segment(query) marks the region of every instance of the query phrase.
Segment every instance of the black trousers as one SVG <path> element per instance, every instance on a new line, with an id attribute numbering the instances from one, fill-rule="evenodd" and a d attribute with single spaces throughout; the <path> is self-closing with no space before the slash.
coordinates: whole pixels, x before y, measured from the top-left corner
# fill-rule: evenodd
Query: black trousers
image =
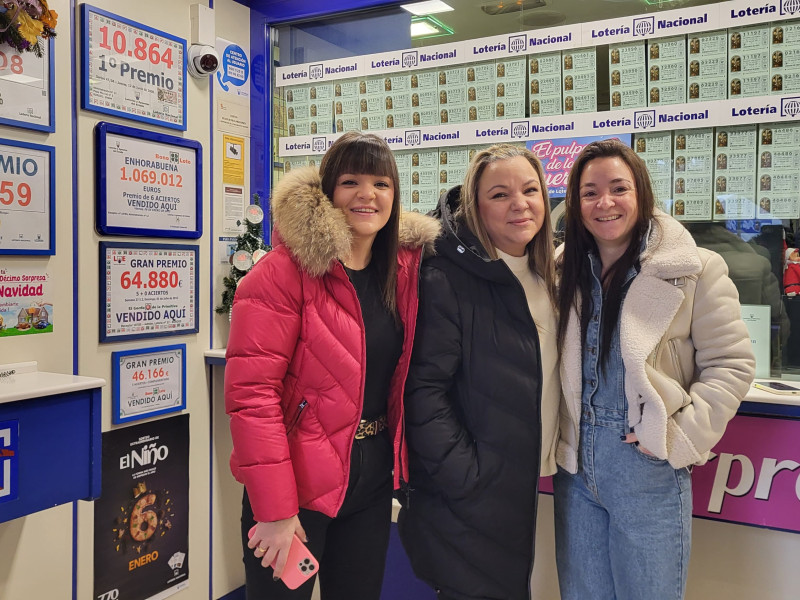
<path id="1" fill-rule="evenodd" d="M 388 431 L 376 436 L 354 441 L 351 457 L 351 469 L 344 503 L 334 519 L 317 512 L 300 508 L 299 519 L 308 537 L 307 547 L 320 563 L 319 575 L 322 600 L 379 600 L 382 585 L 390 533 L 391 517 L 393 453 Z M 261 562 L 247 546 L 248 532 L 255 522 L 246 489 L 243 498 L 241 528 L 246 581 L 246 600 L 310 600 L 313 591 L 315 576 L 295 590 L 289 590 L 280 580 L 273 581 L 273 569 L 262 567 Z"/>

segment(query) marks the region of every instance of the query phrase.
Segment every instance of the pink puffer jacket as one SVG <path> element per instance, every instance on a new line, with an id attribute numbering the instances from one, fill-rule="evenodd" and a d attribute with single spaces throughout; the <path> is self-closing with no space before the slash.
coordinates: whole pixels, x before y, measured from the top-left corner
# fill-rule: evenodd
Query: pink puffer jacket
<path id="1" fill-rule="evenodd" d="M 349 475 L 351 446 L 361 415 L 366 358 L 362 316 L 356 293 L 337 257 L 349 252 L 350 236 L 343 213 L 333 207 L 322 192 L 319 176 L 314 169 L 303 169 L 286 175 L 271 197 L 276 229 L 273 233 L 274 250 L 261 259 L 240 283 L 234 301 L 225 375 L 225 400 L 233 441 L 231 467 L 235 478 L 246 486 L 257 521 L 271 521 L 292 517 L 302 507 L 335 516 L 343 502 Z M 401 220 L 401 248 L 398 255 L 397 309 L 404 327 L 403 350 L 391 383 L 387 414 L 394 445 L 394 482 L 397 489 L 401 478 L 407 481 L 407 453 L 403 432 L 403 389 L 409 364 L 417 312 L 417 280 L 422 249 L 438 236 L 438 222 L 418 214 L 404 214 Z"/>

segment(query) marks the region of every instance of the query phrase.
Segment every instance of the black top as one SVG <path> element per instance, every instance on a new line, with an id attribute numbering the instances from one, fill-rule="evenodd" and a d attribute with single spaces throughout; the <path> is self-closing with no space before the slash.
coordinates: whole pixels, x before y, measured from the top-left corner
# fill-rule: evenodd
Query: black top
<path id="1" fill-rule="evenodd" d="M 478 599 L 529 600 L 529 575 L 532 567 L 540 454 L 540 420 L 541 370 L 538 334 L 521 284 L 502 260 L 490 260 L 480 242 L 454 213 L 459 197 L 458 188 L 443 196 L 437 213 L 444 231 L 436 241 L 436 255 L 425 258 L 421 267 L 419 310 L 410 369 L 405 388 L 405 424 L 409 450 L 409 499 L 398 520 L 400 535 L 417 577 L 442 590 L 442 595 L 459 600 Z"/>
<path id="2" fill-rule="evenodd" d="M 371 262 L 368 266 L 361 270 L 345 269 L 356 291 L 361 308 L 365 331 L 367 364 L 362 413 L 362 419 L 373 420 L 387 413 L 388 398 L 391 380 L 402 352 L 404 337 L 402 326 L 384 306 L 375 264 Z"/>

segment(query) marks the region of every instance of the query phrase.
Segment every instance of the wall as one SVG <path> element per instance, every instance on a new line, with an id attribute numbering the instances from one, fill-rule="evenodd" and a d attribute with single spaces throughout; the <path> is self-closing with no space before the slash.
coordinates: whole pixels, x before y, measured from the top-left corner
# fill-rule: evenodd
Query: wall
<path id="1" fill-rule="evenodd" d="M 77 325 L 72 318 L 75 301 L 72 290 L 73 246 L 72 141 L 71 78 L 72 40 L 70 32 L 71 1 L 67 0 L 54 0 L 48 4 L 59 13 L 54 55 L 55 83 L 55 132 L 50 134 L 17 128 L 0 126 L 0 137 L 25 142 L 55 146 L 56 176 L 56 254 L 50 257 L 0 256 L 0 266 L 47 271 L 53 283 L 53 297 L 57 299 L 53 333 L 5 338 L 0 339 L 0 364 L 32 360 L 38 361 L 40 370 L 67 373 L 73 373 L 73 341 Z M 11 600 L 52 597 L 59 600 L 71 597 L 72 575 L 72 505 L 68 504 L 0 525 L 0 598 Z"/>
<path id="2" fill-rule="evenodd" d="M 45 268 L 54 280 L 53 296 L 58 300 L 54 333 L 0 340 L 0 364 L 37 359 L 42 370 L 104 378 L 102 430 L 111 430 L 111 352 L 172 343 L 187 344 L 187 411 L 190 415 L 190 574 L 189 587 L 174 597 L 188 600 L 209 598 L 211 577 L 209 524 L 211 507 L 211 409 L 209 385 L 203 352 L 212 346 L 212 326 L 224 317 L 212 316 L 218 293 L 211 290 L 215 248 L 212 202 L 220 196 L 213 183 L 221 181 L 211 149 L 222 147 L 211 122 L 211 80 L 198 81 L 187 76 L 187 132 L 180 132 L 73 108 L 80 99 L 80 5 L 71 0 L 49 0 L 50 7 L 58 12 L 55 64 L 56 133 L 47 134 L 0 126 L 0 137 L 56 146 L 56 255 L 51 257 L 0 257 L 0 266 Z M 203 145 L 203 236 L 196 241 L 98 236 L 94 226 L 95 203 L 94 126 L 101 120 L 198 140 Z M 199 244 L 199 333 L 162 338 L 98 344 L 98 248 L 100 240 Z M 9 600 L 93 598 L 93 503 L 76 502 L 0 524 L 0 599 Z M 91 5 L 189 40 L 191 36 L 190 0 L 123 2 L 119 0 L 92 0 Z M 250 48 L 249 9 L 230 0 L 216 0 L 217 35 Z M 72 61 L 76 63 L 75 79 L 71 78 Z"/>

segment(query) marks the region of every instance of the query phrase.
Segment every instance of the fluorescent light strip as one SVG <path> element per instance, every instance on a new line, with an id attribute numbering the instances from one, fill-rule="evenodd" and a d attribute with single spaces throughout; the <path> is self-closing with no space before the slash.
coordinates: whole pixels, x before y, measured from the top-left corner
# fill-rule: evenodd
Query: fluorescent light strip
<path id="1" fill-rule="evenodd" d="M 438 29 L 426 21 L 421 21 L 417 22 L 412 22 L 410 28 L 410 33 L 412 38 L 440 33 Z"/>
<path id="2" fill-rule="evenodd" d="M 427 0 L 425 1 L 401 5 L 401 8 L 415 15 L 420 16 L 450 11 L 455 9 L 440 0 Z"/>

